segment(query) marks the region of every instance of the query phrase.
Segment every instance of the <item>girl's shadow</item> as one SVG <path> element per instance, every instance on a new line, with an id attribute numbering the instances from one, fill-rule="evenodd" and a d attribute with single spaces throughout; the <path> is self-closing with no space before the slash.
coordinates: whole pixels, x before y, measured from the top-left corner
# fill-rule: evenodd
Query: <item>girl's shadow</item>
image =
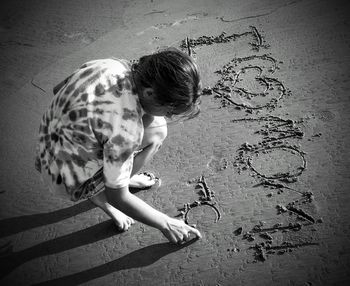
<path id="1" fill-rule="evenodd" d="M 47 241 L 41 243 L 17 252 L 12 252 L 10 244 L 0 247 L 0 279 L 4 277 L 22 264 L 36 258 L 61 252 L 75 248 L 84 245 L 89 244 L 120 234 L 117 230 L 112 220 L 108 220 L 96 225 Z M 153 263 L 162 257 L 170 253 L 178 250 L 192 243 L 193 241 L 180 246 L 175 246 L 167 243 L 152 245 L 135 251 L 127 255 L 116 260 L 82 272 L 47 282 L 59 286 L 61 282 L 69 284 L 78 281 L 86 281 L 100 277 L 119 270 L 145 266 Z M 3 237 L 34 228 L 57 222 L 90 210 L 96 207 L 89 201 L 87 200 L 67 208 L 48 213 L 37 214 L 0 220 L 1 237 Z M 135 193 L 136 190 L 129 190 Z"/>
<path id="2" fill-rule="evenodd" d="M 111 219 L 109 220 L 85 229 L 41 243 L 18 252 L 12 252 L 12 247 L 10 242 L 0 248 L 0 278 L 2 278 L 19 266 L 24 263 L 35 258 L 60 252 L 86 244 L 95 242 L 99 240 L 104 239 L 116 234 L 117 232 Z M 96 207 L 89 201 L 87 200 L 70 207 L 51 212 L 24 216 L 5 219 L 0 222 L 0 226 L 1 232 L 0 237 L 3 237 L 38 227 L 58 222 L 71 217 L 90 210 Z"/>
<path id="3" fill-rule="evenodd" d="M 0 221 L 0 230 L 1 228 L 0 238 L 4 237 L 21 232 L 34 228 L 50 224 L 56 223 L 63 220 L 74 216 L 92 209 L 96 207 L 88 200 L 82 202 L 67 208 L 57 210 L 52 212 L 29 215 L 11 218 L 5 219 Z"/>
<path id="4" fill-rule="evenodd" d="M 54 211 L 53 212 L 36 214 L 17 217 L 5 219 L 0 221 L 0 227 L 1 231 L 0 234 L 0 238 L 28 230 L 34 228 L 50 224 L 56 223 L 63 220 L 77 215 L 81 213 L 86 212 L 97 207 L 88 200 L 85 200 L 70 207 Z M 133 193 L 140 191 L 139 189 L 130 188 L 130 192 Z"/>
<path id="5" fill-rule="evenodd" d="M 117 259 L 101 265 L 83 271 L 78 273 L 40 283 L 35 285 L 66 285 L 64 286 L 73 285 L 78 285 L 87 282 L 91 280 L 96 279 L 121 270 L 137 268 L 144 267 L 152 264 L 163 257 L 177 251 L 194 243 L 198 239 L 193 239 L 181 245 L 176 245 L 169 243 L 161 243 L 152 245 L 139 249 Z"/>

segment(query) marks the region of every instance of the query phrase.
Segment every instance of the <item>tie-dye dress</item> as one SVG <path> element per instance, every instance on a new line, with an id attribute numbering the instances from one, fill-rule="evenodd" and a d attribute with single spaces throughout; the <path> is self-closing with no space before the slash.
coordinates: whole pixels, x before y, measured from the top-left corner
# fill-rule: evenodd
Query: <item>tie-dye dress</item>
<path id="1" fill-rule="evenodd" d="M 64 81 L 54 88 L 55 95 L 48 109 L 44 114 L 40 124 L 36 163 L 36 168 L 50 178 L 52 185 L 64 187 L 64 195 L 74 201 L 89 197 L 95 194 L 98 190 L 82 188 L 92 178 L 99 177 L 105 186 L 112 188 L 120 188 L 128 185 L 133 164 L 133 155 L 140 145 L 142 140 L 144 130 L 142 120 L 143 111 L 134 87 L 131 75 L 131 65 L 129 61 L 112 59 L 102 59 L 88 62 L 83 65 Z"/>

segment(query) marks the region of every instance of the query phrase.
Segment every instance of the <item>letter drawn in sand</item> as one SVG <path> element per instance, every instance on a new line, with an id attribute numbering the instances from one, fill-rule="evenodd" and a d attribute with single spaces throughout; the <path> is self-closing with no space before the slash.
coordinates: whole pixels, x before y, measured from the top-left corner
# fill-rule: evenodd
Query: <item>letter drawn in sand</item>
<path id="1" fill-rule="evenodd" d="M 219 221 L 221 217 L 221 215 L 220 211 L 216 205 L 218 204 L 213 200 L 215 196 L 213 191 L 209 188 L 207 184 L 204 176 L 202 176 L 198 179 L 197 184 L 197 186 L 200 190 L 200 196 L 198 201 L 194 201 L 193 203 L 186 203 L 183 208 L 179 209 L 180 213 L 182 217 L 186 224 L 190 224 L 189 222 L 188 215 L 191 210 L 192 209 L 199 206 L 203 206 L 205 205 L 211 207 L 214 211 L 216 216 L 215 221 L 215 223 Z"/>

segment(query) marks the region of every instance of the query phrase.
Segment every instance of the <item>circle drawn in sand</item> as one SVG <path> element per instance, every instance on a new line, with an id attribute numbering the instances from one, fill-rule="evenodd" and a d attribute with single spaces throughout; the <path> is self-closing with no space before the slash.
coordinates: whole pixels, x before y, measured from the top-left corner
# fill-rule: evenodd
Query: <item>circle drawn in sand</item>
<path id="1" fill-rule="evenodd" d="M 187 205 L 187 208 L 184 216 L 184 220 L 186 224 L 190 225 L 195 224 L 196 226 L 200 225 L 205 226 L 210 226 L 210 224 L 214 223 L 212 222 L 217 223 L 221 216 L 221 215 L 217 207 L 215 202 L 212 203 L 208 202 L 202 202 L 200 203 L 196 202 L 193 204 Z M 212 217 L 212 213 L 213 214 L 215 215 L 215 219 L 213 221 Z M 207 208 L 196 208 L 199 206 L 205 207 Z"/>
<path id="2" fill-rule="evenodd" d="M 290 178 L 300 176 L 306 168 L 306 161 L 303 152 L 293 147 L 289 146 L 276 146 L 273 147 L 258 149 L 254 151 L 255 156 L 253 155 L 248 158 L 248 166 L 258 175 L 266 179 L 275 179 Z"/>

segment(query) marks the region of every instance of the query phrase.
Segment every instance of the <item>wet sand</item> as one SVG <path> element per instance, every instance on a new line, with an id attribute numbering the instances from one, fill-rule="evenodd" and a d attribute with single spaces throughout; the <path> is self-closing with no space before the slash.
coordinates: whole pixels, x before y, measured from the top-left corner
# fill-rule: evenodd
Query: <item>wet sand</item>
<path id="1" fill-rule="evenodd" d="M 346 285 L 350 282 L 349 213 L 350 156 L 348 145 L 350 135 L 349 64 L 349 5 L 344 1 L 190 1 L 106 1 L 46 1 L 40 4 L 36 1 L 9 1 L 1 11 L 0 33 L 1 102 L 1 122 L 0 233 L 1 285 L 29 285 L 41 283 L 51 285 L 239 285 Z M 178 47 L 190 52 L 201 68 L 204 90 L 201 115 L 190 121 L 169 125 L 168 138 L 152 162 L 144 168 L 162 178 L 162 187 L 136 193 L 142 199 L 168 214 L 196 224 L 203 235 L 203 239 L 181 246 L 170 245 L 159 232 L 138 222 L 126 233 L 118 233 L 107 216 L 87 202 L 75 204 L 54 198 L 41 183 L 34 167 L 34 153 L 40 117 L 52 99 L 52 88 L 84 61 L 111 56 L 133 59 L 166 46 Z"/>

